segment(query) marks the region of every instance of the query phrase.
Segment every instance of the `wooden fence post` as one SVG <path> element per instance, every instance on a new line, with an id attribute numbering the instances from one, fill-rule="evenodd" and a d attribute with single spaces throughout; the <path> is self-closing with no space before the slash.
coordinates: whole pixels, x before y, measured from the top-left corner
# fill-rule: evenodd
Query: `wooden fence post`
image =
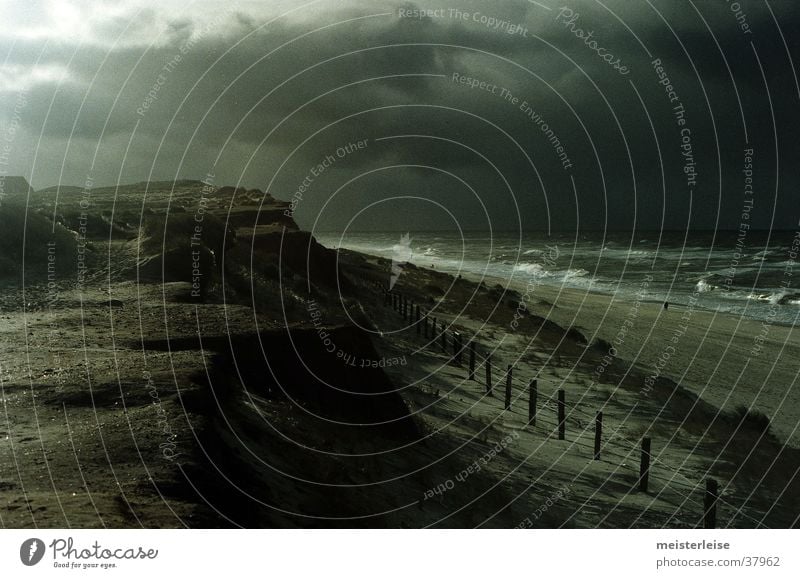
<path id="1" fill-rule="evenodd" d="M 558 399 L 557 403 L 558 413 L 558 440 L 565 440 L 565 424 L 566 420 L 565 415 L 565 391 L 562 389 L 558 389 Z"/>
<path id="2" fill-rule="evenodd" d="M 594 460 L 600 460 L 601 450 L 602 428 L 603 411 L 599 411 L 596 413 L 595 426 L 594 455 Z"/>
<path id="3" fill-rule="evenodd" d="M 716 506 L 718 498 L 718 484 L 716 480 L 709 478 L 706 481 L 706 489 L 704 503 L 703 528 L 708 529 L 716 529 Z"/>
<path id="4" fill-rule="evenodd" d="M 529 403 L 528 412 L 529 416 L 528 421 L 530 425 L 535 425 L 536 420 L 537 404 L 538 393 L 537 388 L 537 379 L 532 379 L 529 385 Z"/>
<path id="5" fill-rule="evenodd" d="M 639 484 L 640 491 L 647 492 L 648 488 L 650 459 L 651 443 L 651 438 L 647 437 L 642 439 L 641 450 L 640 475 Z"/>
<path id="6" fill-rule="evenodd" d="M 423 335 L 427 340 L 428 336 L 428 316 L 427 313 L 424 317 L 423 331 Z"/>
<path id="7" fill-rule="evenodd" d="M 454 331 L 453 336 L 453 352 L 454 356 L 455 364 L 460 367 L 462 359 L 462 337 L 460 333 Z"/>
<path id="8" fill-rule="evenodd" d="M 509 410 L 511 406 L 512 380 L 512 365 L 508 365 L 506 378 L 505 391 L 505 399 L 504 406 L 506 410 Z"/>
<path id="9" fill-rule="evenodd" d="M 470 355 L 469 366 L 469 380 L 475 380 L 475 373 L 476 355 L 475 344 L 474 339 L 469 342 Z"/>
<path id="10" fill-rule="evenodd" d="M 447 351 L 447 340 L 446 325 L 443 320 L 441 323 L 441 328 L 440 341 L 442 350 L 446 355 Z"/>
<path id="11" fill-rule="evenodd" d="M 491 368 L 492 354 L 489 354 L 486 359 L 485 363 L 486 377 L 486 388 L 488 396 L 493 396 L 492 388 L 493 390 L 492 381 Z"/>

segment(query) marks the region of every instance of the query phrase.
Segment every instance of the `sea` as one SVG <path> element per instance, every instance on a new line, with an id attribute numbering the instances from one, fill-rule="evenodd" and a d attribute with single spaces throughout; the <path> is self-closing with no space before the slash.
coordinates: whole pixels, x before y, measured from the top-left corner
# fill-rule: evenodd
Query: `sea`
<path id="1" fill-rule="evenodd" d="M 800 234 L 793 231 L 643 232 L 538 233 L 534 232 L 348 232 L 314 232 L 319 242 L 330 248 L 344 248 L 388 259 L 400 267 L 406 262 L 473 279 L 490 278 L 486 281 L 493 285 L 499 277 L 511 288 L 522 289 L 532 283 L 615 295 L 621 299 L 633 298 L 647 287 L 641 299 L 680 304 L 747 317 L 770 323 L 794 326 L 800 319 L 800 283 L 794 270 L 800 250 Z"/>

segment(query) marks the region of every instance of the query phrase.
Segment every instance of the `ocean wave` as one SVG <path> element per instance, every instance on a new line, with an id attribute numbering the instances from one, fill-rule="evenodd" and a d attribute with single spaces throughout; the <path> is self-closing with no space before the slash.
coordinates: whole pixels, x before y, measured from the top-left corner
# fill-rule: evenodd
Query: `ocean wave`
<path id="1" fill-rule="evenodd" d="M 513 266 L 513 272 L 519 272 L 536 277 L 540 277 L 551 276 L 551 273 L 542 265 L 538 263 L 519 263 Z"/>
<path id="2" fill-rule="evenodd" d="M 710 292 L 718 288 L 717 286 L 709 283 L 705 279 L 701 279 L 696 283 L 695 288 L 698 293 L 705 293 Z"/>
<path id="3" fill-rule="evenodd" d="M 571 279 L 585 277 L 589 275 L 589 271 L 584 269 L 580 268 L 578 269 L 569 269 L 564 272 L 564 279 Z"/>

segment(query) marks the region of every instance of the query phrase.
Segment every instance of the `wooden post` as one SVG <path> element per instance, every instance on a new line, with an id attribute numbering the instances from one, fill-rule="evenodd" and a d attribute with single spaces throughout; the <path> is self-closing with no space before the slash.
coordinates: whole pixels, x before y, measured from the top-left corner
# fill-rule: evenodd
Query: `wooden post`
<path id="1" fill-rule="evenodd" d="M 529 405 L 528 410 L 529 418 L 529 424 L 535 426 L 536 418 L 537 402 L 538 394 L 537 381 L 536 379 L 532 379 L 529 385 Z"/>
<path id="2" fill-rule="evenodd" d="M 470 340 L 469 345 L 470 352 L 469 371 L 469 380 L 475 380 L 475 369 L 476 355 L 475 344 L 474 340 Z"/>
<path id="3" fill-rule="evenodd" d="M 436 343 L 437 320 L 434 316 L 432 319 L 431 328 L 431 332 L 430 336 L 431 340 L 431 345 L 435 347 Z"/>
<path id="4" fill-rule="evenodd" d="M 420 323 L 420 309 L 419 305 L 415 305 L 415 319 L 416 335 L 420 335 L 421 330 Z"/>
<path id="5" fill-rule="evenodd" d="M 647 492 L 648 488 L 651 444 L 651 438 L 646 437 L 642 439 L 639 487 L 640 491 Z"/>
<path id="6" fill-rule="evenodd" d="M 565 440 L 565 391 L 562 389 L 558 389 L 558 400 L 557 404 L 558 412 L 558 440 Z"/>
<path id="7" fill-rule="evenodd" d="M 423 334 L 424 338 L 428 339 L 428 318 L 427 313 L 424 318 L 423 330 L 424 332 Z"/>
<path id="8" fill-rule="evenodd" d="M 447 339 L 446 326 L 444 321 L 442 321 L 441 326 L 441 333 L 440 337 L 442 350 L 445 353 L 447 353 Z"/>
<path id="9" fill-rule="evenodd" d="M 508 365 L 506 378 L 505 395 L 505 399 L 504 406 L 507 411 L 511 408 L 512 379 L 512 365 Z"/>
<path id="10" fill-rule="evenodd" d="M 408 319 L 407 318 L 408 301 L 406 296 L 401 297 L 402 301 L 401 314 L 404 320 Z"/>
<path id="11" fill-rule="evenodd" d="M 457 366 L 461 366 L 461 334 L 454 331 L 453 334 L 453 351 L 454 361 Z"/>
<path id="12" fill-rule="evenodd" d="M 595 427 L 594 455 L 594 460 L 600 460 L 601 448 L 602 430 L 602 426 L 603 412 L 599 410 L 596 414 Z"/>
<path id="13" fill-rule="evenodd" d="M 718 498 L 718 484 L 716 480 L 709 478 L 706 481 L 706 489 L 704 503 L 703 528 L 708 529 L 716 529 L 716 505 Z"/>
<path id="14" fill-rule="evenodd" d="M 485 363 L 486 377 L 486 386 L 488 396 L 493 396 L 492 388 L 493 389 L 492 383 L 491 366 L 492 355 L 489 354 L 486 359 Z"/>

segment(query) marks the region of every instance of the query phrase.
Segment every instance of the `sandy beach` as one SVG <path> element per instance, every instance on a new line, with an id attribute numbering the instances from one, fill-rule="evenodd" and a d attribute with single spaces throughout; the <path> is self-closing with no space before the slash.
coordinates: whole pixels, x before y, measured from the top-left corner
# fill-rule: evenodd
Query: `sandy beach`
<path id="1" fill-rule="evenodd" d="M 788 527 L 797 524 L 799 451 L 782 443 L 792 434 L 791 391 L 791 357 L 797 349 L 785 327 L 771 326 L 761 356 L 747 361 L 746 354 L 760 328 L 753 322 L 646 302 L 616 302 L 602 295 L 520 286 L 515 290 L 406 264 L 387 296 L 394 270 L 387 259 L 324 247 L 285 216 L 287 204 L 251 191 L 184 182 L 153 184 L 142 214 L 139 186 L 92 193 L 98 215 L 116 203 L 117 220 L 99 220 L 86 230 L 87 274 L 77 278 L 69 267 L 50 278 L 32 272 L 23 286 L 9 278 L 0 297 L 0 372 L 4 409 L 0 498 L 3 525 L 14 527 L 498 527 L 696 527 L 701 524 L 706 480 L 719 482 L 719 526 Z M 63 202 L 59 241 L 66 243 L 77 208 Z M 466 351 L 459 360 L 453 344 L 476 343 L 476 372 L 470 380 Z M 640 486 L 643 438 L 652 441 L 647 489 Z M 47 236 L 29 245 L 29 264 L 47 254 Z M 603 412 L 600 460 L 594 455 L 596 412 Z M 47 196 L 42 197 L 43 212 L 28 217 L 46 232 Z M 401 297 L 414 313 L 404 318 L 390 304 Z M 654 377 L 654 369 L 668 344 L 675 348 Z M 197 234 L 198 198 L 202 199 L 202 234 Z M 565 395 L 563 423 L 558 416 L 559 390 Z M 74 242 L 57 254 L 65 266 Z M 737 414 L 739 404 L 759 410 Z M 485 370 L 490 355 L 491 393 Z"/>
<path id="2" fill-rule="evenodd" d="M 615 347 L 618 356 L 639 366 L 651 375 L 663 375 L 681 384 L 721 410 L 731 411 L 741 406 L 757 410 L 770 418 L 773 430 L 780 439 L 796 447 L 800 445 L 800 391 L 798 381 L 800 341 L 794 328 L 719 312 L 712 312 L 674 304 L 665 310 L 661 303 L 643 302 L 637 304 L 606 295 L 566 289 L 557 290 L 540 285 L 535 293 L 538 298 L 554 305 L 550 308 L 544 303 L 535 308 L 536 312 L 563 326 L 575 326 L 591 341 L 601 339 Z M 644 394 L 648 387 L 646 382 L 642 384 Z"/>

